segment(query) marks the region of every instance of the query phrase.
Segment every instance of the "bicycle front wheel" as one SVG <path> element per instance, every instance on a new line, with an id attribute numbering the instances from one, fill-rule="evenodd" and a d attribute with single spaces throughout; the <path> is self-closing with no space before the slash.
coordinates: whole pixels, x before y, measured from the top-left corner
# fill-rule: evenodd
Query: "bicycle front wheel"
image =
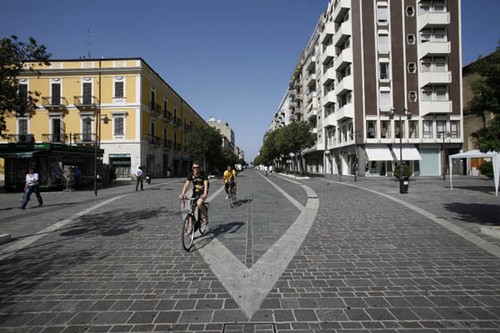
<path id="1" fill-rule="evenodd" d="M 182 243 L 183 247 L 186 251 L 190 250 L 193 244 L 194 240 L 194 223 L 193 218 L 191 214 L 188 214 L 185 218 L 183 223 L 182 232 Z"/>

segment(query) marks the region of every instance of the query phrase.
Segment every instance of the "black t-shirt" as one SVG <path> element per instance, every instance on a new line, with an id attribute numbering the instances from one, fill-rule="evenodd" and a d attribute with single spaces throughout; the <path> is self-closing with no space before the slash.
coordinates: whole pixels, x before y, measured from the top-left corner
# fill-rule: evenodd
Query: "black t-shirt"
<path id="1" fill-rule="evenodd" d="M 192 195 L 193 197 L 200 196 L 204 193 L 204 181 L 208 179 L 204 172 L 202 170 L 199 176 L 195 176 L 193 172 L 191 172 L 188 176 L 186 180 L 192 182 L 193 186 L 193 191 Z"/>

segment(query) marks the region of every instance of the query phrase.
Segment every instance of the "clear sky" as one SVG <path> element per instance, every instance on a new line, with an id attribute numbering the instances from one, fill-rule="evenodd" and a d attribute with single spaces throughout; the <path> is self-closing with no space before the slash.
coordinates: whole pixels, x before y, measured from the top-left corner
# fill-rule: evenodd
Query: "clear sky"
<path id="1" fill-rule="evenodd" d="M 245 151 L 247 163 L 257 155 L 264 134 L 285 93 L 293 70 L 321 14 L 327 7 L 329 0 L 93 0 L 0 0 L 0 38 L 15 34 L 25 42 L 30 36 L 46 46 L 54 59 L 78 58 L 89 55 L 93 58 L 141 57 L 158 73 L 205 119 L 212 117 L 228 122 L 235 132 L 236 144 Z M 463 65 L 473 62 L 480 55 L 487 55 L 495 49 L 500 39 L 500 0 L 462 0 Z"/>

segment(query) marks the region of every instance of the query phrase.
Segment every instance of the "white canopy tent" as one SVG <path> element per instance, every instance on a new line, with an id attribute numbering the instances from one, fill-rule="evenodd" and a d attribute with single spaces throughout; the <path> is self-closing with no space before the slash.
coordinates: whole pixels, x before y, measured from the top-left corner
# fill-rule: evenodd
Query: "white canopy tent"
<path id="1" fill-rule="evenodd" d="M 467 158 L 465 159 L 476 158 L 491 158 L 493 166 L 494 173 L 494 177 L 495 193 L 497 197 L 498 195 L 500 176 L 500 153 L 494 152 L 489 152 L 483 153 L 478 150 L 471 151 L 455 154 L 449 156 L 449 165 L 452 166 L 453 159 L 460 159 Z M 450 188 L 453 189 L 453 172 L 450 172 Z"/>

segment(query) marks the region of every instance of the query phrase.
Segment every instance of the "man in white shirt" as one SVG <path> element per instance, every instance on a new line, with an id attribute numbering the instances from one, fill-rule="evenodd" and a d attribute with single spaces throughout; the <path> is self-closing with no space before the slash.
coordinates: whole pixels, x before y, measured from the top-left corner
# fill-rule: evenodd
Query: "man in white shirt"
<path id="1" fill-rule="evenodd" d="M 135 175 L 137 180 L 136 185 L 136 189 L 134 190 L 138 191 L 139 184 L 140 182 L 141 190 L 142 192 L 143 188 L 143 173 L 142 166 L 139 166 L 137 170 L 135 171 Z"/>
<path id="2" fill-rule="evenodd" d="M 35 192 L 39 205 L 37 206 L 41 207 L 43 204 L 43 200 L 40 193 L 39 188 L 39 184 L 38 182 L 39 178 L 38 173 L 34 173 L 34 167 L 30 167 L 25 179 L 24 195 L 22 204 L 20 208 L 24 210 L 29 200 L 32 193 Z"/>

